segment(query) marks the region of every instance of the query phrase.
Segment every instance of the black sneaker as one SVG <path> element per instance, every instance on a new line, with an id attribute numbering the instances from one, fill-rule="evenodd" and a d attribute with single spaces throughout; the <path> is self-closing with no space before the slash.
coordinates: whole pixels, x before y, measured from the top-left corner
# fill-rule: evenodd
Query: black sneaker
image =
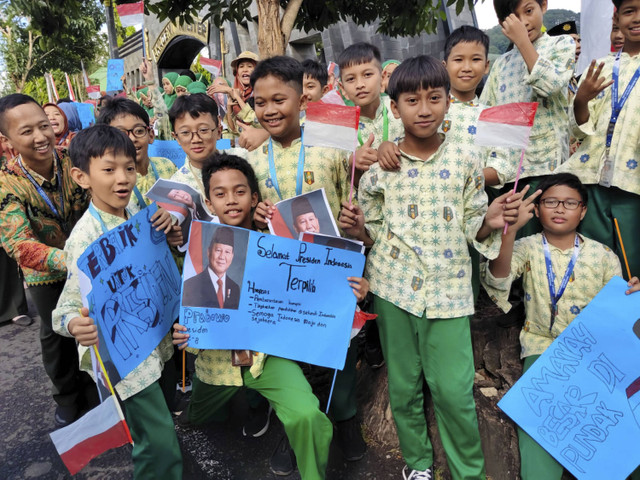
<path id="1" fill-rule="evenodd" d="M 78 414 L 78 410 L 75 405 L 67 406 L 58 405 L 55 411 L 54 420 L 57 428 L 61 428 L 66 426 L 72 423 L 76 420 Z"/>
<path id="2" fill-rule="evenodd" d="M 188 408 L 185 408 L 176 418 L 176 424 L 181 427 L 186 428 L 188 428 L 192 426 L 192 424 L 189 419 L 188 416 Z"/>
<path id="3" fill-rule="evenodd" d="M 295 469 L 297 465 L 295 455 L 290 445 L 288 438 L 285 433 L 280 440 L 275 450 L 270 459 L 270 469 L 275 475 L 282 476 L 290 475 Z"/>
<path id="4" fill-rule="evenodd" d="M 370 345 L 366 342 L 364 352 L 366 361 L 372 369 L 379 369 L 385 364 L 385 360 L 379 342 L 377 346 L 375 345 Z"/>
<path id="5" fill-rule="evenodd" d="M 336 426 L 337 430 L 337 440 L 339 447 L 347 461 L 356 461 L 362 459 L 366 451 L 366 444 L 362 436 L 361 427 L 355 416 L 348 420 L 337 422 Z"/>
<path id="6" fill-rule="evenodd" d="M 243 427 L 243 436 L 256 438 L 265 434 L 269 427 L 272 410 L 272 406 L 267 402 L 262 402 L 260 406 L 256 408 L 250 408 L 248 418 Z"/>

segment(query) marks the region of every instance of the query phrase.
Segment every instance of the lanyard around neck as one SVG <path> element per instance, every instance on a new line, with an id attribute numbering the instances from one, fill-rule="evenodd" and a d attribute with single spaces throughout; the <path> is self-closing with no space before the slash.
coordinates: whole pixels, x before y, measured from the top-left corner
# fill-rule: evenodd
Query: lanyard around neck
<path id="1" fill-rule="evenodd" d="M 99 223 L 101 227 L 103 234 L 108 232 L 110 230 L 106 225 L 97 209 L 95 207 L 93 203 L 94 202 L 91 202 L 88 209 L 90 213 Z M 128 218 L 132 218 L 130 212 L 126 209 L 125 208 L 125 213 Z"/>
<path id="2" fill-rule="evenodd" d="M 302 193 L 302 187 L 304 172 L 305 153 L 304 146 L 303 133 L 301 133 L 300 143 L 300 147 L 297 170 L 296 185 L 296 197 Z M 279 186 L 275 164 L 272 140 L 270 136 L 268 146 L 268 158 L 271 182 L 273 187 L 281 200 L 283 199 Z"/>
<path id="3" fill-rule="evenodd" d="M 612 142 L 613 135 L 616 123 L 624 105 L 628 99 L 640 76 L 640 66 L 635 72 L 625 90 L 620 98 L 618 98 L 619 92 L 619 80 L 620 60 L 622 51 L 619 51 L 616 56 L 613 67 L 613 73 L 612 71 L 613 80 L 611 96 L 611 100 L 612 112 L 607 131 L 606 142 L 607 151 L 610 149 Z"/>
<path id="4" fill-rule="evenodd" d="M 574 250 L 570 261 L 561 282 L 558 292 L 556 294 L 555 283 L 556 277 L 554 273 L 548 241 L 543 233 L 542 237 L 545 259 L 547 278 L 551 302 L 551 319 L 549 329 L 551 332 L 557 313 L 557 305 L 563 294 L 568 284 L 571 277 L 579 255 L 579 238 L 576 233 L 574 244 Z"/>
<path id="5" fill-rule="evenodd" d="M 386 105 L 382 99 L 381 100 L 382 105 L 383 111 L 382 109 L 383 123 L 383 136 L 382 141 L 388 141 L 388 137 L 389 123 Z M 364 143 L 360 129 L 358 129 L 358 142 L 361 147 Z"/>
<path id="6" fill-rule="evenodd" d="M 64 222 L 64 202 L 62 170 L 61 162 L 54 150 L 54 155 L 57 165 L 56 174 L 56 178 L 60 199 L 60 212 L 53 201 L 49 197 L 41 186 L 26 169 L 22 161 L 22 157 L 18 156 L 18 163 L 21 169 L 24 174 L 34 187 L 41 198 L 47 205 L 55 216 L 60 222 Z"/>

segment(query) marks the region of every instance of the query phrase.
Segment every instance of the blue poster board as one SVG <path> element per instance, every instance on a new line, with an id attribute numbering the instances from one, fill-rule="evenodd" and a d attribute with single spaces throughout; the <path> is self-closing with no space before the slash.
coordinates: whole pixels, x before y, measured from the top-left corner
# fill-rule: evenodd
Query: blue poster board
<path id="1" fill-rule="evenodd" d="M 640 463 L 640 293 L 626 295 L 627 283 L 619 277 L 614 277 L 503 397 L 497 405 L 579 480 L 609 479 L 625 479 Z"/>
<path id="2" fill-rule="evenodd" d="M 153 204 L 124 223 L 104 234 L 91 244 L 78 260 L 78 268 L 91 280 L 91 289 L 87 294 L 90 316 L 98 324 L 99 350 L 114 384 L 129 373 L 150 355 L 170 329 L 179 312 L 180 275 L 167 243 L 165 233 L 156 231 L 149 220 L 158 207 Z"/>
<path id="3" fill-rule="evenodd" d="M 161 140 L 155 139 L 154 142 L 149 145 L 148 150 L 148 155 L 151 157 L 162 157 L 167 158 L 170 160 L 179 168 L 183 166 L 185 161 L 186 155 L 184 151 L 180 146 L 176 140 Z"/>
<path id="4" fill-rule="evenodd" d="M 362 277 L 365 259 L 361 253 L 274 236 L 218 224 L 194 221 L 191 226 L 188 252 L 185 260 L 180 323 L 186 326 L 190 335 L 189 346 L 204 349 L 246 349 L 331 368 L 343 369 L 349 343 L 356 303 L 356 298 L 347 280 L 351 276 Z M 215 289 L 212 274 L 217 279 L 223 270 L 225 275 L 222 295 Z M 223 308 L 219 307 L 218 294 L 222 298 Z M 229 256 L 223 258 L 225 248 Z"/>
<path id="5" fill-rule="evenodd" d="M 109 59 L 107 67 L 107 83 L 106 92 L 112 92 L 121 91 L 123 90 L 123 86 L 121 78 L 124 74 L 124 59 Z"/>
<path id="6" fill-rule="evenodd" d="M 83 129 L 87 128 L 95 124 L 96 119 L 95 118 L 94 109 L 93 105 L 86 103 L 72 102 L 76 108 Z"/>

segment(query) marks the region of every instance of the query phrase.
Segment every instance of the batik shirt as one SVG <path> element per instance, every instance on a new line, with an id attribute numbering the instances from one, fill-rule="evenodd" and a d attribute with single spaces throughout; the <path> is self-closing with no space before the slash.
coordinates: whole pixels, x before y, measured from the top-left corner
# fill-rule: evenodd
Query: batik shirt
<path id="1" fill-rule="evenodd" d="M 68 330 L 68 322 L 72 319 L 79 316 L 79 311 L 83 306 L 78 274 L 77 260 L 87 249 L 90 245 L 104 233 L 99 221 L 87 210 L 74 228 L 66 243 L 64 251 L 69 269 L 66 282 L 56 307 L 52 314 L 52 323 L 54 331 L 63 336 L 72 337 Z M 120 396 L 124 400 L 140 392 L 159 379 L 165 362 L 169 360 L 174 352 L 170 332 L 164 338 L 148 357 L 122 380 L 114 386 Z M 78 351 L 80 362 L 80 368 L 92 374 L 91 357 L 89 348 L 78 344 Z M 112 229 L 125 222 L 125 219 L 104 212 L 96 208 L 97 212 L 108 229 Z M 128 210 L 131 216 L 137 212 L 134 205 L 133 210 Z"/>
<path id="2" fill-rule="evenodd" d="M 137 175 L 136 186 L 141 194 L 142 194 L 145 202 L 148 206 L 152 201 L 146 196 L 147 193 L 159 178 L 169 179 L 174 175 L 177 170 L 177 168 L 171 160 L 163 157 L 150 157 L 147 174 L 143 177 L 138 171 Z M 138 205 L 138 200 L 135 194 L 131 194 L 130 205 L 133 201 Z M 158 175 L 157 177 L 152 166 L 155 166 Z"/>
<path id="3" fill-rule="evenodd" d="M 566 35 L 551 37 L 544 33 L 533 44 L 539 56 L 530 74 L 522 56 L 517 48 L 504 54 L 496 60 L 479 101 L 488 106 L 493 106 L 518 102 L 538 102 L 539 104 L 526 151 L 521 178 L 546 175 L 554 171 L 569 158 L 568 101 L 568 86 L 573 76 L 575 59 L 575 44 L 572 38 Z M 519 155 L 511 162 L 519 163 Z"/>
<path id="4" fill-rule="evenodd" d="M 360 145 L 367 142 L 370 134 L 374 134 L 374 140 L 372 144 L 372 148 L 377 149 L 383 141 L 390 141 L 396 143 L 404 136 L 404 126 L 401 120 L 394 117 L 390 107 L 390 98 L 387 96 L 381 96 L 380 100 L 380 104 L 376 111 L 374 119 L 367 118 L 361 115 L 359 120 L 358 137 L 361 141 Z M 384 124 L 385 115 L 388 121 L 387 137 L 384 136 Z"/>
<path id="5" fill-rule="evenodd" d="M 475 148 L 475 140 L 477 132 L 478 119 L 482 111 L 487 107 L 479 103 L 478 96 L 471 101 L 463 102 L 450 95 L 450 106 L 439 131 L 446 134 L 449 141 Z M 494 168 L 501 183 L 494 188 L 499 188 L 505 184 L 514 180 L 516 176 L 518 165 L 515 152 L 509 150 L 496 148 L 477 147 L 481 156 L 481 161 L 484 168 Z"/>
<path id="6" fill-rule="evenodd" d="M 429 318 L 452 318 L 473 314 L 474 302 L 471 284 L 471 261 L 468 244 L 472 244 L 479 252 L 489 258 L 496 258 L 500 248 L 500 232 L 496 231 L 482 242 L 476 241 L 476 236 L 483 223 L 487 207 L 487 197 L 484 190 L 484 177 L 475 150 L 445 140 L 437 151 L 426 161 L 403 153 L 399 171 L 383 171 L 377 163 L 361 177 L 358 197 L 365 219 L 367 232 L 375 242 L 369 254 L 366 269 L 371 292 L 417 317 L 425 314 Z"/>
<path id="7" fill-rule="evenodd" d="M 324 188 L 328 203 L 332 211 L 334 218 L 338 217 L 342 201 L 348 200 L 350 184 L 348 169 L 348 152 L 328 147 L 304 147 L 304 169 L 301 193 L 305 193 Z M 300 139 L 295 139 L 289 147 L 283 148 L 279 142 L 273 140 L 274 156 L 274 161 L 278 184 L 282 198 L 279 197 L 270 174 L 268 155 L 268 140 L 259 148 L 249 153 L 248 159 L 256 175 L 261 195 L 263 200 L 271 200 L 274 204 L 281 200 L 296 197 L 296 188 L 298 164 L 301 145 Z"/>
<path id="8" fill-rule="evenodd" d="M 2 247 L 20 266 L 27 284 L 31 286 L 50 284 L 66 280 L 66 266 L 62 249 L 71 230 L 88 206 L 88 193 L 74 182 L 70 175 L 71 163 L 65 152 L 58 152 L 59 157 L 54 162 L 54 175 L 52 179 L 46 179 L 24 165 L 26 170 L 42 188 L 60 213 L 61 205 L 60 191 L 57 178 L 58 160 L 62 168 L 62 194 L 64 205 L 64 222 L 68 227 L 68 231 L 64 232 L 60 222 L 20 167 L 17 157 L 2 163 L 0 170 L 0 240 Z"/>
<path id="9" fill-rule="evenodd" d="M 526 317 L 525 324 L 520 334 L 521 358 L 542 354 L 613 276 L 621 276 L 621 267 L 617 256 L 607 247 L 600 243 L 580 235 L 579 255 L 569 282 L 564 293 L 557 304 L 557 313 L 551 331 L 551 302 L 541 233 L 517 240 L 514 244 L 510 275 L 505 278 L 497 278 L 492 275 L 486 262 L 481 265 L 481 280 L 492 300 L 506 312 L 512 307 L 508 300 L 512 282 L 522 276 L 525 295 L 525 305 Z M 574 247 L 562 250 L 549 244 L 550 254 L 558 290 L 574 251 Z"/>
<path id="10" fill-rule="evenodd" d="M 581 145 L 570 159 L 560 170 L 576 174 L 584 184 L 597 184 L 600 180 L 606 143 L 606 133 L 611 115 L 611 99 L 612 87 L 608 86 L 600 95 L 588 103 L 590 118 L 584 125 L 578 125 L 575 118 L 574 109 L 570 108 L 570 117 L 573 136 L 582 141 Z M 640 82 L 633 90 L 623 107 L 616 124 L 611 144 L 610 157 L 614 162 L 614 172 L 611 185 L 640 196 L 640 172 L 638 168 L 640 160 Z M 622 96 L 634 73 L 640 66 L 640 55 L 631 58 L 627 53 L 622 53 L 620 61 L 619 98 Z M 597 61 L 605 65 L 600 75 L 608 81 L 612 79 L 612 71 L 616 53 Z M 582 81 L 587 76 L 583 74 Z"/>

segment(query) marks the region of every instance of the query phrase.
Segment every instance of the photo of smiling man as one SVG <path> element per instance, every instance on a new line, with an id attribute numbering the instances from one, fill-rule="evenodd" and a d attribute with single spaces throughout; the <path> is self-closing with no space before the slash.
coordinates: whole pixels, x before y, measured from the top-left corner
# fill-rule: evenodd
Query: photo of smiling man
<path id="1" fill-rule="evenodd" d="M 216 226 L 210 243 L 206 253 L 208 258 L 206 268 L 191 278 L 185 279 L 183 293 L 182 305 L 195 307 L 208 308 L 238 309 L 240 296 L 240 286 L 227 274 L 232 272 L 241 284 L 245 255 L 238 255 L 233 269 L 232 265 L 236 254 L 234 242 L 234 229 L 224 226 Z M 190 252 L 193 261 L 194 246 L 190 246 Z M 237 265 L 242 265 L 242 269 L 238 269 Z M 246 238 L 243 243 L 246 248 Z"/>

